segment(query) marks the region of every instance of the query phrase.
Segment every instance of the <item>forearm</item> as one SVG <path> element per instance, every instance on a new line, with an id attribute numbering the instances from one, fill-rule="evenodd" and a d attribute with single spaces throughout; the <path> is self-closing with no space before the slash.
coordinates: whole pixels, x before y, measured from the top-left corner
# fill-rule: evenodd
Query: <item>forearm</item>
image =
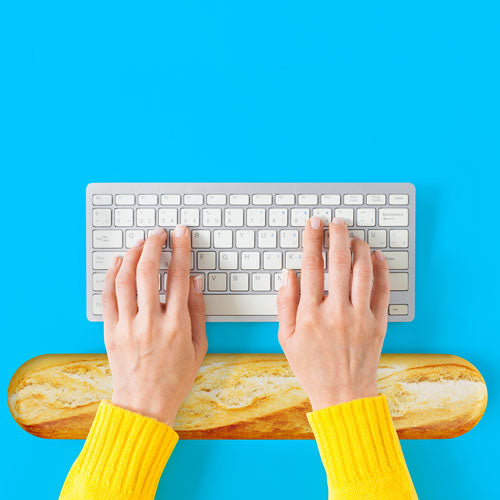
<path id="1" fill-rule="evenodd" d="M 127 498 L 131 500 L 140 499 L 153 499 L 163 470 L 178 440 L 178 435 L 172 428 L 153 419 L 117 407 L 106 401 L 102 401 L 82 451 L 69 472 L 60 495 L 60 500 L 111 500 Z"/>
<path id="2" fill-rule="evenodd" d="M 404 458 L 399 441 L 390 416 L 385 395 L 376 397 L 361 399 L 315 411 L 307 414 L 310 424 L 315 435 L 320 453 L 327 475 L 330 497 L 339 500 L 379 500 L 412 500 L 417 498 Z"/>

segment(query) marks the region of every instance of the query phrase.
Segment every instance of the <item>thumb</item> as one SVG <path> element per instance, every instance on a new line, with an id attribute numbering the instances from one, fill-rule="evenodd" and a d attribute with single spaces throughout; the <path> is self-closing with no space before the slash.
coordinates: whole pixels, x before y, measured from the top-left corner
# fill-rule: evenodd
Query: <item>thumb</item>
<path id="1" fill-rule="evenodd" d="M 201 361 L 204 357 L 207 351 L 208 343 L 206 335 L 205 320 L 205 305 L 202 293 L 203 289 L 203 276 L 199 275 L 191 278 L 188 301 L 188 308 L 191 321 L 193 346 L 194 345 L 196 356 Z"/>
<path id="2" fill-rule="evenodd" d="M 292 270 L 284 269 L 282 272 L 282 283 L 278 295 L 277 300 L 279 324 L 278 338 L 282 346 L 288 337 L 294 333 L 295 329 L 297 310 L 299 302 L 299 286 L 297 276 Z"/>

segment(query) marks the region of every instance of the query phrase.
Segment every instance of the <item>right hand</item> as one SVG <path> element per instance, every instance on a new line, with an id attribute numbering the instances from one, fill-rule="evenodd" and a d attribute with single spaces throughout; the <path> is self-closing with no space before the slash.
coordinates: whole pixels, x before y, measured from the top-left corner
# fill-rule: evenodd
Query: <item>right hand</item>
<path id="1" fill-rule="evenodd" d="M 347 224 L 341 219 L 335 218 L 329 226 L 330 241 L 328 278 L 329 292 L 325 297 L 323 290 L 324 274 L 322 254 L 323 226 L 320 218 L 314 217 L 308 221 L 305 231 L 301 274 L 300 295 L 298 279 L 293 271 L 284 270 L 281 288 L 278 295 L 279 341 L 295 375 L 309 397 L 313 410 L 319 409 L 356 399 L 377 396 L 377 370 L 387 326 L 387 313 L 390 291 L 388 267 L 382 253 L 377 251 L 370 255 L 370 246 L 365 242 L 356 238 L 350 241 L 354 259 L 351 267 L 351 254 Z"/>

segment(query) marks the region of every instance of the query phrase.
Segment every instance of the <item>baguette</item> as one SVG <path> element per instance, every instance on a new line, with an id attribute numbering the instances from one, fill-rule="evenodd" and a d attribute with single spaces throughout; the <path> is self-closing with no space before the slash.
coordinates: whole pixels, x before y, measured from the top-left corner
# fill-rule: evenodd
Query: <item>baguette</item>
<path id="1" fill-rule="evenodd" d="M 307 397 L 295 378 L 283 354 L 208 354 L 196 378 L 194 386 L 179 411 L 174 426 L 182 439 L 314 439 L 307 421 L 306 414 L 311 408 Z M 468 431 L 478 423 L 485 411 L 487 400 L 487 389 L 481 374 L 472 364 L 457 356 L 433 354 L 382 354 L 378 371 L 378 385 L 380 393 L 386 395 L 398 436 L 405 439 L 431 439 L 456 437 Z M 50 354 L 36 357 L 23 364 L 14 374 L 8 387 L 8 404 L 13 417 L 20 426 L 33 435 L 45 438 L 70 439 L 85 439 L 91 425 L 100 400 L 112 398 L 112 380 L 106 354 Z"/>

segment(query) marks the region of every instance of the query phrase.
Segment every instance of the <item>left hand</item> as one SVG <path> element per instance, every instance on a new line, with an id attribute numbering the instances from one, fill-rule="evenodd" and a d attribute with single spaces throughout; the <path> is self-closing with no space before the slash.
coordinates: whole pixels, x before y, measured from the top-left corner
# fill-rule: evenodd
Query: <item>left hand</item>
<path id="1" fill-rule="evenodd" d="M 190 232 L 185 226 L 177 226 L 173 232 L 172 245 L 172 258 L 168 269 L 167 300 L 165 305 L 160 303 L 158 287 L 160 255 L 168 233 L 159 227 L 145 242 L 141 241 L 127 252 L 123 259 L 118 259 L 107 272 L 103 294 L 104 337 L 113 379 L 113 394 L 111 402 L 118 406 L 172 425 L 181 404 L 190 390 L 207 350 L 207 341 L 205 329 L 205 310 L 203 298 L 201 276 L 190 278 Z"/>

